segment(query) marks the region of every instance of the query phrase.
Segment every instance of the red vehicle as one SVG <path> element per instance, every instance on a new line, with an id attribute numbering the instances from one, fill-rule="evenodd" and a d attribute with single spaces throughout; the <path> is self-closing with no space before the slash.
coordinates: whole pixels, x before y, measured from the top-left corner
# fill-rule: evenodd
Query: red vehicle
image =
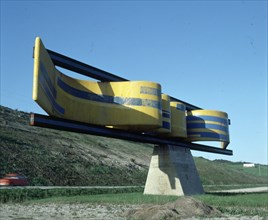
<path id="1" fill-rule="evenodd" d="M 0 186 L 24 186 L 28 185 L 28 182 L 26 177 L 22 175 L 18 174 L 14 174 L 15 173 L 11 174 L 8 174 L 4 177 L 0 179 Z"/>

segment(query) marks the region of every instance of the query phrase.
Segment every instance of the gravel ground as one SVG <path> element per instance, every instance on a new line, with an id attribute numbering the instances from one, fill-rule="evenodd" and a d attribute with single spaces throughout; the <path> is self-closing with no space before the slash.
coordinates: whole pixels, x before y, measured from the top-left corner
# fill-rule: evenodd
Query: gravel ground
<path id="1" fill-rule="evenodd" d="M 108 204 L 110 205 L 86 204 L 33 204 L 29 205 L 17 204 L 0 204 L 0 220 L 17 219 L 42 220 L 54 219 L 52 220 L 60 219 L 119 219 L 125 219 L 124 212 L 130 209 L 135 209 L 135 205 L 114 205 Z"/>
<path id="2" fill-rule="evenodd" d="M 104 204 L 100 205 L 96 204 L 59 204 L 32 204 L 31 205 L 25 204 L 0 204 L 0 220 L 16 220 L 20 219 L 35 220 L 69 220 L 73 219 L 98 220 L 100 219 L 105 220 L 109 220 L 113 219 L 118 220 L 123 220 L 127 219 L 125 213 L 131 210 L 138 210 L 142 208 L 140 205 L 118 205 Z M 222 219 L 231 220 L 263 220 L 268 218 L 256 216 L 221 216 L 223 217 L 209 218 L 197 218 L 193 217 L 189 218 L 178 218 L 181 219 L 193 220 L 196 219 L 205 219 L 224 220 Z"/>

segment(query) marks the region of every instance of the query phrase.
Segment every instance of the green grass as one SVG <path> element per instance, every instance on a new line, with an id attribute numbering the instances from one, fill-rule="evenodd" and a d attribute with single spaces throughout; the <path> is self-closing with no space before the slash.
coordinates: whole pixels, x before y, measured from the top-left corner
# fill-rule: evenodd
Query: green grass
<path id="1" fill-rule="evenodd" d="M 110 204 L 150 204 L 162 204 L 173 201 L 177 200 L 179 198 L 176 196 L 168 196 L 148 195 L 144 195 L 140 192 L 136 192 L 138 193 L 126 193 L 110 194 L 88 195 L 75 196 L 63 197 L 54 197 L 43 199 L 36 200 L 32 200 L 31 202 L 38 203 L 69 203 L 67 204 L 74 203 L 87 203 Z"/>
<path id="2" fill-rule="evenodd" d="M 267 179 L 268 175 L 268 166 L 264 165 L 262 165 L 256 164 L 255 167 L 247 167 L 249 168 L 243 167 L 243 164 L 231 164 L 229 165 L 228 166 L 236 169 L 240 171 L 242 171 L 246 173 L 248 173 L 255 176 L 262 177 L 266 177 Z"/>
<path id="3" fill-rule="evenodd" d="M 248 215 L 252 216 L 256 215 L 261 216 L 268 216 L 268 193 L 256 193 L 252 194 L 238 194 L 234 195 L 234 194 L 230 195 L 224 194 L 226 195 L 220 194 L 208 194 L 194 197 L 198 199 L 209 205 L 216 207 L 217 209 L 226 214 L 237 215 Z"/>
<path id="4" fill-rule="evenodd" d="M 222 194 L 209 194 L 198 196 L 195 197 L 197 198 L 208 204 L 219 207 L 219 206 L 230 207 L 228 206 L 243 207 L 259 207 L 264 206 L 262 207 L 267 207 L 268 203 L 268 193 L 256 193 L 252 194 L 239 194 L 233 195 L 235 194 L 230 195 Z"/>
<path id="5" fill-rule="evenodd" d="M 112 194 L 129 193 L 136 192 L 141 192 L 143 191 L 143 187 L 136 187 L 134 188 L 85 188 L 87 189 L 79 188 L 58 188 L 60 189 L 55 188 L 50 189 L 28 188 L 3 189 L 0 190 L 0 203 L 22 202 L 41 199 L 47 199 L 47 201 L 53 200 L 57 198 L 62 199 L 68 199 L 68 197 L 74 197 L 78 196 L 77 198 L 79 198 L 79 196 L 83 197 L 83 196 L 90 197 L 93 195 L 99 195 L 103 194 L 107 195 Z"/>
<path id="6" fill-rule="evenodd" d="M 260 165 L 260 172 L 257 164 L 257 168 L 243 168 L 243 163 L 239 162 L 240 163 L 234 163 L 229 161 L 221 160 L 210 161 L 206 159 L 198 156 L 195 160 L 196 166 L 200 176 L 203 185 L 224 185 L 259 184 L 268 184 L 268 178 L 267 174 L 268 170 L 268 166 L 264 165 Z"/>
<path id="7" fill-rule="evenodd" d="M 145 144 L 108 138 L 43 128 L 29 126 L 29 114 L 16 111 L 0 106 L 0 150 L 1 154 L 0 161 L 0 178 L 4 176 L 8 173 L 20 173 L 26 175 L 31 186 L 93 186 L 130 185 L 144 185 L 146 180 L 148 167 L 142 161 L 148 161 L 153 150 L 152 145 Z"/>
<path id="8" fill-rule="evenodd" d="M 148 170 L 149 161 L 153 151 L 153 145 L 132 142 L 108 138 L 43 128 L 29 126 L 29 114 L 0 106 L 0 150 L 1 154 L 0 161 L 1 166 L 0 173 L 0 178 L 8 173 L 20 173 L 26 175 L 31 186 L 94 186 L 131 185 L 133 186 L 145 184 Z M 243 168 L 242 162 L 236 163 L 223 160 L 210 161 L 204 158 L 195 158 L 196 165 L 203 185 L 219 185 L 223 186 L 237 184 L 268 184 L 268 166 L 262 165 L 252 168 Z"/>
<path id="9" fill-rule="evenodd" d="M 94 204 L 134 204 L 138 205 L 147 204 L 163 204 L 174 201 L 178 199 L 182 199 L 184 197 L 170 196 L 143 195 L 142 188 L 133 188 L 129 189 L 56 189 L 48 189 L 44 190 L 38 189 L 16 189 L 0 190 L 0 203 L 10 202 L 9 203 L 19 202 L 25 204 L 48 204 L 52 203 L 65 204 L 83 203 Z M 222 194 L 209 194 L 194 196 L 194 198 L 203 202 L 208 205 L 214 206 L 224 214 L 230 215 L 251 216 L 257 215 L 258 216 L 264 216 L 268 217 L 268 193 L 238 194 Z"/>

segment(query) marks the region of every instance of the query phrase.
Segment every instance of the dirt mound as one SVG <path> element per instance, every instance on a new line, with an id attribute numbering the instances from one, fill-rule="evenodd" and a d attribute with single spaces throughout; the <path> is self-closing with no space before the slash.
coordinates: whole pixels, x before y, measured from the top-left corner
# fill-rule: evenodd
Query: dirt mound
<path id="1" fill-rule="evenodd" d="M 143 206 L 139 209 L 134 210 L 130 210 L 126 213 L 126 217 L 129 219 L 148 219 L 152 220 L 169 219 L 177 219 L 195 217 L 207 217 L 220 216 L 221 212 L 213 207 L 209 206 L 198 200 L 194 199 L 190 197 L 185 197 L 179 199 L 174 202 L 169 203 L 162 205 L 145 205 Z"/>

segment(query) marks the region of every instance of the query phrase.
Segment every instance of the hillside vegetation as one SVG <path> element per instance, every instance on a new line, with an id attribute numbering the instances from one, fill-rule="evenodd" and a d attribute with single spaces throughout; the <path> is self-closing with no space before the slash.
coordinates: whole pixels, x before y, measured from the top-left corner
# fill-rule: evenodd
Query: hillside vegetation
<path id="1" fill-rule="evenodd" d="M 90 135 L 86 135 L 68 132 L 29 126 L 29 113 L 13 110 L 6 107 L 0 106 L 0 177 L 12 172 L 24 174 L 28 177 L 31 185 L 52 185 L 63 186 L 70 185 L 74 186 L 107 185 L 144 185 L 146 180 L 149 163 L 153 149 L 153 145 L 132 142 Z M 267 183 L 267 166 L 261 166 L 261 171 L 261 173 L 254 170 L 249 172 L 242 167 L 242 163 L 234 163 L 227 161 L 212 161 L 202 158 L 195 158 L 196 164 L 203 184 L 246 184 Z M 260 169 L 259 167 L 251 169 Z"/>

